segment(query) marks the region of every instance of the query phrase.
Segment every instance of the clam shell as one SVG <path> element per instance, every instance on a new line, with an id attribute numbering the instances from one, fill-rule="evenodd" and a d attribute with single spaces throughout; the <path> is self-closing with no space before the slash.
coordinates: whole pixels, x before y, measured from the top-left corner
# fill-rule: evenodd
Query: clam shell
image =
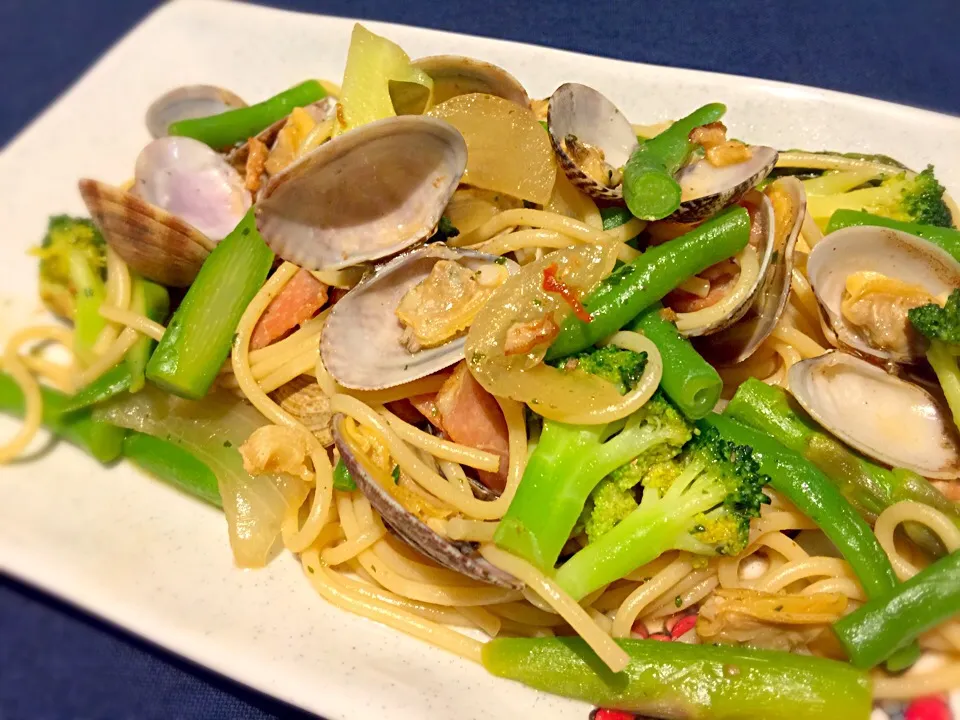
<path id="1" fill-rule="evenodd" d="M 944 479 L 960 479 L 960 440 L 949 414 L 922 388 L 889 374 L 871 363 L 840 351 L 832 351 L 824 355 L 797 363 L 790 368 L 787 378 L 789 391 L 815 420 L 841 440 L 870 457 L 889 466 L 906 468 L 929 478 Z"/>
<path id="2" fill-rule="evenodd" d="M 490 63 L 463 56 L 449 55 L 423 57 L 413 63 L 433 79 L 433 103 L 437 104 L 455 96 L 473 93 L 482 93 L 495 95 L 526 107 L 529 103 L 529 98 L 525 89 L 515 77 L 500 67 Z"/>
<path id="3" fill-rule="evenodd" d="M 880 360 L 897 363 L 912 362 L 923 358 L 924 348 L 922 343 L 916 343 L 906 352 L 897 352 L 874 347 L 842 316 L 841 307 L 847 277 L 855 272 L 872 271 L 921 287 L 934 297 L 944 296 L 960 286 L 960 263 L 941 248 L 923 239 L 892 229 L 865 226 L 848 228 L 828 234 L 812 249 L 807 261 L 807 276 L 824 312 L 825 320 L 840 346 Z"/>
<path id="4" fill-rule="evenodd" d="M 432 244 L 402 255 L 389 262 L 348 292 L 334 307 L 327 319 L 321 339 L 320 352 L 327 371 L 343 386 L 354 389 L 369 390 L 388 388 L 426 376 L 456 363 L 464 357 L 465 336 L 458 338 L 443 345 L 410 353 L 401 345 L 402 327 L 396 317 L 395 311 L 406 292 L 427 277 L 436 262 L 442 259 L 456 260 L 474 268 L 493 262 L 497 257 L 475 252 L 451 249 L 439 244 Z M 510 262 L 507 269 L 515 273 L 517 266 Z"/>
<path id="5" fill-rule="evenodd" d="M 152 137 L 157 138 L 166 136 L 170 125 L 181 120 L 213 116 L 233 109 L 246 107 L 247 103 L 231 91 L 211 85 L 191 85 L 175 88 L 165 93 L 152 103 L 148 109 L 145 118 L 146 126 Z"/>
<path id="6" fill-rule="evenodd" d="M 698 337 L 717 333 L 737 323 L 750 309 L 763 288 L 771 267 L 776 242 L 775 223 L 772 204 L 766 196 L 758 192 L 754 192 L 747 198 L 757 207 L 756 222 L 760 226 L 759 233 L 761 238 L 760 245 L 757 249 L 759 265 L 757 277 L 744 300 L 727 315 L 697 326 L 679 331 L 685 337 Z"/>
<path id="7" fill-rule="evenodd" d="M 337 102 L 335 98 L 326 97 L 303 108 L 319 123 L 329 119 L 335 111 Z M 256 138 L 269 148 L 273 147 L 280 131 L 286 123 L 289 115 L 276 121 L 257 134 Z M 227 162 L 242 172 L 249 155 L 249 141 L 231 149 L 226 156 Z"/>
<path id="8" fill-rule="evenodd" d="M 610 201 L 622 200 L 622 190 L 621 186 L 609 187 L 598 182 L 581 169 L 576 159 L 567 153 L 564 140 L 568 136 L 573 135 L 580 141 L 603 151 L 605 162 L 616 169 L 624 166 L 639 142 L 628 120 L 614 104 L 602 94 L 588 86 L 575 83 L 567 83 L 559 87 L 550 98 L 548 113 L 548 129 L 559 164 L 571 182 L 592 197 Z"/>
<path id="9" fill-rule="evenodd" d="M 700 339 L 695 344 L 698 350 L 714 364 L 724 366 L 737 364 L 750 357 L 775 328 L 786 307 L 790 293 L 794 251 L 804 216 L 806 201 L 802 184 L 796 178 L 789 177 L 776 180 L 771 186 L 781 189 L 791 201 L 789 225 L 787 235 L 782 239 L 775 234 L 774 251 L 761 286 L 748 310 L 742 319 L 724 330 Z M 781 225 L 781 219 L 776 217 L 775 209 L 775 229 Z"/>
<path id="10" fill-rule="evenodd" d="M 148 279 L 170 287 L 186 287 L 192 282 L 213 246 L 211 241 L 186 222 L 130 193 L 91 179 L 84 179 L 79 182 L 79 191 L 94 222 L 111 248 L 134 270 Z"/>
<path id="11" fill-rule="evenodd" d="M 258 227 L 267 244 L 282 258 L 312 270 L 332 270 L 392 255 L 431 235 L 464 170 L 467 156 L 466 145 L 460 132 L 444 121 L 422 116 L 401 116 L 378 121 L 345 133 L 317 148 L 271 179 L 261 195 L 256 212 Z"/>
<path id="12" fill-rule="evenodd" d="M 779 152 L 773 148 L 765 146 L 751 146 L 752 156 L 745 162 L 716 168 L 703 158 L 681 169 L 677 177 L 682 193 L 680 206 L 668 219 L 672 221 L 690 223 L 712 216 L 725 207 L 737 201 L 748 191 L 766 178 L 776 165 Z"/>
<path id="13" fill-rule="evenodd" d="M 522 585 L 517 579 L 492 565 L 476 552 L 476 546 L 468 542 L 449 541 L 439 535 L 406 509 L 367 472 L 361 461 L 345 438 L 342 430 L 343 414 L 336 414 L 333 419 L 333 436 L 340 455 L 361 492 L 366 496 L 372 506 L 402 539 L 419 552 L 443 566 L 479 581 L 506 588 L 520 589 Z"/>
<path id="14" fill-rule="evenodd" d="M 330 405 L 329 399 L 313 377 L 301 375 L 281 386 L 271 393 L 271 397 L 282 409 L 295 417 L 326 447 L 333 445 Z"/>

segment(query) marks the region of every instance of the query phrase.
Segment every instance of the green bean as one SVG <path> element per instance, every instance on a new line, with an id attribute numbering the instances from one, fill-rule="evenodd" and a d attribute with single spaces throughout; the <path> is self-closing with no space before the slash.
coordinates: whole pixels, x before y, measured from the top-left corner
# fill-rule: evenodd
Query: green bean
<path id="1" fill-rule="evenodd" d="M 171 124 L 168 129 L 170 135 L 184 136 L 198 140 L 217 150 L 224 149 L 254 136 L 273 123 L 289 115 L 294 108 L 308 105 L 325 97 L 327 93 L 316 80 L 308 80 L 266 100 L 248 107 L 231 110 L 209 117 L 182 120 Z"/>
<path id="2" fill-rule="evenodd" d="M 47 387 L 41 387 L 43 406 L 42 423 L 52 433 L 85 450 L 104 465 L 120 457 L 122 443 L 125 431 L 110 424 L 94 421 L 87 410 L 68 414 L 65 409 L 69 396 Z M 0 411 L 23 417 L 25 407 L 23 394 L 16 382 L 8 374 L 0 372 Z"/>
<path id="3" fill-rule="evenodd" d="M 723 260 L 734 256 L 748 244 L 750 229 L 749 215 L 744 208 L 737 206 L 727 209 L 684 235 L 649 249 L 632 262 L 617 269 L 588 296 L 583 304 L 592 317 L 591 322 L 585 323 L 572 314 L 566 318 L 559 335 L 547 352 L 546 360 L 556 360 L 587 348 L 620 329 L 686 279 Z"/>
<path id="4" fill-rule="evenodd" d="M 695 145 L 689 141 L 689 135 L 695 128 L 720 120 L 726 111 L 725 105 L 713 103 L 702 107 L 672 125 L 657 136 L 641 143 L 625 164 L 623 172 L 623 195 L 627 206 L 635 217 L 647 220 L 657 220 L 668 216 L 681 205 L 681 189 L 674 176 L 686 160 Z"/>
<path id="5" fill-rule="evenodd" d="M 207 465 L 179 445 L 156 437 L 135 431 L 129 431 L 123 442 L 123 453 L 124 457 L 149 474 L 175 486 L 217 507 L 222 507 L 217 478 Z"/>
<path id="6" fill-rule="evenodd" d="M 166 322 L 170 309 L 169 293 L 165 287 L 140 277 L 134 277 L 131 298 L 131 308 L 136 312 L 142 313 L 149 319 L 158 323 Z M 143 388 L 145 381 L 145 371 L 147 363 L 157 343 L 151 337 L 141 336 L 125 356 L 125 361 L 130 373 L 130 392 L 137 392 Z"/>
<path id="7" fill-rule="evenodd" d="M 105 401 L 130 389 L 132 376 L 129 364 L 121 362 L 101 375 L 76 393 L 66 399 L 64 412 L 73 412 L 87 408 Z"/>
<path id="8" fill-rule="evenodd" d="M 630 662 L 624 670 L 614 674 L 596 656 L 580 637 L 552 637 L 548 638 L 497 638 L 485 644 L 481 654 L 484 667 L 496 676 L 517 680 L 538 690 L 581 700 L 591 704 L 637 712 L 644 716 L 718 720 L 810 720 L 828 718 L 867 720 L 871 711 L 871 686 L 867 674 L 838 661 L 783 652 L 729 646 L 658 642 L 654 640 L 617 640 L 618 645 L 629 654 Z"/>
<path id="9" fill-rule="evenodd" d="M 857 610 L 836 622 L 833 628 L 854 666 L 865 669 L 874 667 L 900 649 L 910 644 L 921 634 L 960 613 L 960 551 L 955 551 L 927 567 L 889 593 L 872 599 Z"/>
<path id="10" fill-rule="evenodd" d="M 861 211 L 849 210 L 837 210 L 832 214 L 826 229 L 827 233 L 854 226 L 872 226 L 888 228 L 902 231 L 922 238 L 938 246 L 960 262 L 960 230 L 895 220 Z"/>
<path id="11" fill-rule="evenodd" d="M 689 419 L 699 419 L 710 413 L 721 396 L 722 380 L 716 370 L 697 352 L 689 341 L 678 333 L 675 324 L 665 319 L 662 314 L 662 305 L 656 303 L 634 320 L 629 328 L 643 333 L 658 349 L 662 358 L 663 371 L 660 387 Z"/>

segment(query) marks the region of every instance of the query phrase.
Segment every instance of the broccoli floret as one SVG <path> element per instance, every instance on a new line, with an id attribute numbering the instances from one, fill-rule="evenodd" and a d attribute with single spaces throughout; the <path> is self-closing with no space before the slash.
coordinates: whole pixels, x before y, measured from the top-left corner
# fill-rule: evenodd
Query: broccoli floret
<path id="1" fill-rule="evenodd" d="M 943 307 L 933 303 L 911 309 L 908 314 L 911 323 L 917 331 L 929 339 L 930 343 L 926 356 L 940 383 L 945 397 L 953 415 L 954 424 L 960 429 L 960 367 L 957 362 L 960 355 L 960 288 L 952 292 Z"/>
<path id="2" fill-rule="evenodd" d="M 63 215 L 50 217 L 47 232 L 39 248 L 34 251 L 39 258 L 39 290 L 42 301 L 51 312 L 67 319 L 75 319 L 78 294 L 82 292 L 88 295 L 102 289 L 106 264 L 106 247 L 103 237 L 90 220 Z M 97 288 L 97 280 L 102 286 Z"/>
<path id="3" fill-rule="evenodd" d="M 543 570 L 552 570 L 563 547 L 581 516 L 591 494 L 601 481 L 612 474 L 611 480 L 620 479 L 619 489 L 631 482 L 629 469 L 617 470 L 632 462 L 645 471 L 652 465 L 676 454 L 691 439 L 693 428 L 659 390 L 645 405 L 626 419 L 603 425 L 572 425 L 545 419 L 539 443 L 530 458 L 516 494 L 495 535 L 497 545 L 527 560 Z M 596 522 L 601 526 L 603 518 L 598 514 Z M 619 509 L 623 500 L 622 496 L 615 504 Z"/>
<path id="4" fill-rule="evenodd" d="M 647 363 L 647 354 L 617 347 L 612 345 L 597 348 L 592 348 L 552 363 L 556 367 L 568 372 L 580 371 L 595 375 L 615 385 L 622 396 L 634 388 L 639 383 Z"/>
<path id="5" fill-rule="evenodd" d="M 584 512 L 581 518 L 583 529 L 591 543 L 611 530 L 621 521 L 628 516 L 637 508 L 638 504 L 635 493 L 631 487 L 623 488 L 609 475 L 592 492 L 584 508 Z"/>
<path id="6" fill-rule="evenodd" d="M 750 519 L 759 515 L 760 506 L 770 500 L 761 491 L 769 479 L 759 473 L 759 466 L 750 448 L 725 441 L 713 427 L 699 423 L 695 436 L 675 459 L 652 466 L 642 479 L 643 493 L 639 506 L 610 531 L 578 552 L 557 571 L 556 580 L 576 600 L 644 565 L 669 550 L 682 550 L 701 555 L 732 555 L 742 551 L 748 540 Z"/>
<path id="7" fill-rule="evenodd" d="M 842 192 L 822 194 L 808 194 L 807 210 L 823 228 L 836 210 L 861 210 L 895 220 L 942 227 L 952 227 L 952 219 L 950 211 L 943 199 L 944 187 L 936 180 L 933 166 L 929 166 L 921 172 L 909 178 L 906 172 L 883 178 L 878 185 Z M 824 180 L 820 178 L 809 182 L 823 184 Z"/>

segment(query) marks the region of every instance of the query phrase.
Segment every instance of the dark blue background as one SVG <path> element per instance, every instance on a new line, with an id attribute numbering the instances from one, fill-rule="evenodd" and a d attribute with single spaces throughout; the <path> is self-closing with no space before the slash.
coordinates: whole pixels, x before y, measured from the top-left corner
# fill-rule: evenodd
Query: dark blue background
<path id="1" fill-rule="evenodd" d="M 552 3 L 517 0 L 401 0 L 289 0 L 264 3 L 282 7 L 396 22 L 521 41 L 645 62 L 751 75 L 842 90 L 960 114 L 960 4 L 955 0 L 837 0 L 827 3 L 812 2 L 699 0 L 612 2 L 556 0 Z M 0 577 L 0 720 L 44 718 L 254 718 L 297 717 L 298 712 L 174 658 L 9 579 Z M 1 0 L 0 9 L 0 145 L 4 143 L 81 74 L 109 46 L 157 4 L 156 0 Z"/>

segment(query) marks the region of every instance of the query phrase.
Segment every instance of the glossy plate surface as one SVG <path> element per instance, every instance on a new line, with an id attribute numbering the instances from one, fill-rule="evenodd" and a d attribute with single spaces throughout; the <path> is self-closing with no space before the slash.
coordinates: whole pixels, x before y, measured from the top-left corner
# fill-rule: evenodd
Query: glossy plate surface
<path id="1" fill-rule="evenodd" d="M 224 522 L 219 513 L 123 466 L 106 471 L 71 446 L 60 446 L 32 461 L 0 469 L 0 568 L 212 669 L 332 719 L 383 717 L 401 720 L 435 717 L 463 720 L 514 717 L 586 720 L 586 706 L 545 696 L 487 675 L 482 669 L 394 631 L 331 607 L 313 593 L 294 558 L 283 554 L 265 571 L 239 571 L 232 566 Z M 186 0 L 166 5 L 140 25 L 0 154 L 0 225 L 5 229 L 0 249 L 0 343 L 16 326 L 45 319 L 36 297 L 35 260 L 24 252 L 41 239 L 48 214 L 84 212 L 75 183 L 82 176 L 119 184 L 132 175 L 134 158 L 149 138 L 142 116 L 152 100 L 173 86 L 202 83 L 224 86 L 253 101 L 312 77 L 340 79 L 353 21 L 208 0 Z M 935 161 L 943 183 L 960 194 L 960 119 L 854 96 L 760 80 L 641 65 L 512 43 L 371 22 L 369 28 L 401 44 L 414 57 L 452 53 L 469 55 L 502 65 L 523 82 L 533 98 L 547 96 L 562 82 L 586 82 L 608 95 L 636 123 L 680 116 L 705 101 L 720 100 L 729 105 L 727 120 L 733 136 L 775 146 L 887 153 L 916 168 Z M 0 418 L 0 432 L 12 432 L 13 424 Z"/>

